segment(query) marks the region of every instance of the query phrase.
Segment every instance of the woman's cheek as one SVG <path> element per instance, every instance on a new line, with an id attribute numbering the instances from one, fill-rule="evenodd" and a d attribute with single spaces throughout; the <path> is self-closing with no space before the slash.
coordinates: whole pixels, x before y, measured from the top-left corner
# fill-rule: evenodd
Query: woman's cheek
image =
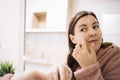
<path id="1" fill-rule="evenodd" d="M 81 43 L 83 41 L 81 39 L 77 37 L 76 39 L 76 43 Z"/>

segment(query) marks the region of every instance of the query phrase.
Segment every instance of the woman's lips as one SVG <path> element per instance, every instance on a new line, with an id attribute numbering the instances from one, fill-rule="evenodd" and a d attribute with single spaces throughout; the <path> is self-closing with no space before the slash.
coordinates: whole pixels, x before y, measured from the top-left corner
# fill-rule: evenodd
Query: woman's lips
<path id="1" fill-rule="evenodd" d="M 97 38 L 96 40 L 91 40 L 87 42 L 91 43 L 97 43 L 98 42 Z"/>

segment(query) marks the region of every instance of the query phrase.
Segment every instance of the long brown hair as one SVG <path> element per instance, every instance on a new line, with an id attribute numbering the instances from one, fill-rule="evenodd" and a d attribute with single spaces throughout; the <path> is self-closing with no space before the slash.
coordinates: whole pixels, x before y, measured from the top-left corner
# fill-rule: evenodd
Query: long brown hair
<path id="1" fill-rule="evenodd" d="M 71 69 L 73 73 L 77 67 L 78 66 L 79 66 L 78 62 L 74 59 L 72 55 L 73 51 L 74 47 L 75 49 L 75 44 L 73 43 L 72 42 L 70 38 L 69 37 L 70 34 L 74 35 L 74 29 L 76 24 L 79 19 L 83 17 L 88 15 L 92 15 L 94 17 L 98 20 L 96 16 L 93 12 L 85 11 L 81 11 L 79 12 L 74 16 L 69 25 L 68 32 L 68 41 L 69 49 L 69 53 L 67 59 L 67 64 Z M 74 80 L 73 78 L 72 80 Z M 73 77 L 74 77 L 74 76 L 73 75 Z"/>

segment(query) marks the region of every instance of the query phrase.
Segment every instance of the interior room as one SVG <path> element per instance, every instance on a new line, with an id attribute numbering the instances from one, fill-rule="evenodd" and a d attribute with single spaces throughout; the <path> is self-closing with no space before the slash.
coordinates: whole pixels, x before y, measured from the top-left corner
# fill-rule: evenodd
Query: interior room
<path id="1" fill-rule="evenodd" d="M 108 41 L 113 42 L 118 45 L 120 45 L 120 36 L 119 38 L 120 33 L 119 29 L 120 23 L 119 21 L 120 17 L 120 0 L 0 0 L 0 30 L 0 61 L 8 61 L 12 62 L 15 68 L 15 73 L 20 73 L 24 71 L 35 70 L 39 70 L 45 72 L 47 72 L 51 65 L 55 64 L 59 64 L 66 63 L 66 59 L 68 54 L 68 46 L 67 31 L 69 23 L 71 19 L 78 11 L 85 10 L 92 11 L 96 13 L 100 22 L 100 25 L 102 29 L 104 41 Z"/>

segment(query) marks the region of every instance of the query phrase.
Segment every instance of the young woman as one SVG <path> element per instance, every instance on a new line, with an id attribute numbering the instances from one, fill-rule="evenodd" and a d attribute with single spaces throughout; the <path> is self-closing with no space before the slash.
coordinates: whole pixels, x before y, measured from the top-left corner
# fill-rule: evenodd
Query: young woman
<path id="1" fill-rule="evenodd" d="M 119 80 L 120 78 L 120 48 L 117 46 L 111 43 L 106 42 L 103 42 L 102 32 L 101 31 L 99 22 L 96 16 L 93 12 L 83 11 L 79 12 L 78 12 L 74 18 L 72 20 L 69 26 L 68 33 L 69 50 L 70 52 L 68 56 L 67 63 L 68 65 L 71 69 L 73 73 L 72 80 Z"/>
<path id="2" fill-rule="evenodd" d="M 51 80 L 120 80 L 120 48 L 114 44 L 112 43 L 107 42 L 103 42 L 102 32 L 101 31 L 99 22 L 96 16 L 93 12 L 83 11 L 76 13 L 69 26 L 68 33 L 69 52 L 69 54 L 67 59 L 67 63 L 68 67 L 63 66 L 61 69 L 59 66 L 53 69 L 51 74 L 52 78 Z M 72 76 L 71 74 L 72 72 Z"/>
<path id="3" fill-rule="evenodd" d="M 26 79 L 32 77 L 32 80 L 120 80 L 120 49 L 119 47 L 112 43 L 107 42 L 103 42 L 102 32 L 101 31 L 99 22 L 96 16 L 93 12 L 83 11 L 81 11 L 77 13 L 72 20 L 69 26 L 68 33 L 69 52 L 69 54 L 67 60 L 67 65 L 54 66 L 48 74 L 41 74 L 35 71 L 36 72 L 31 72 L 33 73 L 28 75 L 23 79 L 14 79 L 17 80 L 28 80 Z"/>

